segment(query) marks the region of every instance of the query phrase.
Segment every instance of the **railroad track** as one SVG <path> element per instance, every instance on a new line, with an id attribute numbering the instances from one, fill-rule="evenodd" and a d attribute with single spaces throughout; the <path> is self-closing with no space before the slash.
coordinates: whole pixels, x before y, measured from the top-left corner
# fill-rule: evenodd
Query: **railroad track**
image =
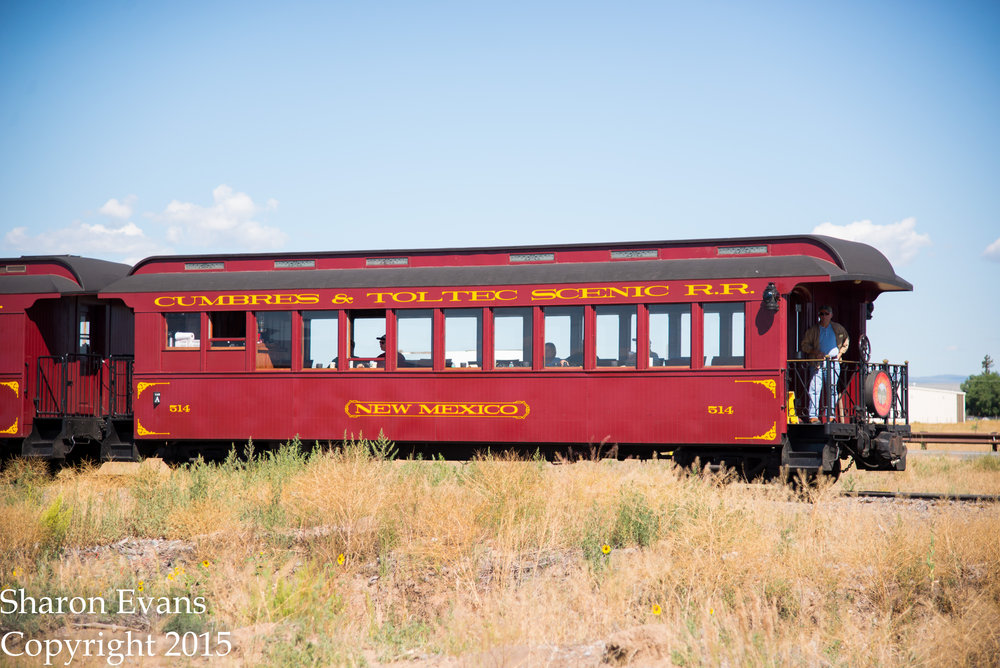
<path id="1" fill-rule="evenodd" d="M 993 452 L 997 452 L 1000 445 L 1000 433 L 996 432 L 986 433 L 967 433 L 931 432 L 914 432 L 904 439 L 907 443 L 920 445 L 920 449 L 926 449 L 927 443 L 942 444 L 967 445 L 984 445 L 989 446 Z"/>
<path id="2" fill-rule="evenodd" d="M 976 503 L 974 502 L 993 503 L 1000 502 L 1000 495 L 954 494 L 946 494 L 911 492 L 865 491 L 843 491 L 840 495 L 848 497 L 871 498 L 905 499 L 935 501 L 954 501 Z"/>

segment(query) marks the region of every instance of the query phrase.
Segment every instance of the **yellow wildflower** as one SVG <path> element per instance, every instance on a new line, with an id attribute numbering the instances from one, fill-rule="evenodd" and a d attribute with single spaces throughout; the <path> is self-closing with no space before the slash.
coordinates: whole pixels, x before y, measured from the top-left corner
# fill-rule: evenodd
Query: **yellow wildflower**
<path id="1" fill-rule="evenodd" d="M 659 616 L 662 612 L 661 606 L 658 604 L 654 604 L 652 607 L 652 613 L 657 616 Z"/>
<path id="2" fill-rule="evenodd" d="M 209 560 L 206 559 L 201 562 L 202 567 L 206 569 L 210 567 L 211 563 Z"/>
<path id="3" fill-rule="evenodd" d="M 610 553 L 611 552 L 611 548 L 608 544 L 604 544 L 601 548 L 602 553 L 606 555 Z"/>
<path id="4" fill-rule="evenodd" d="M 144 584 L 143 580 L 138 582 L 137 591 L 140 593 L 142 593 L 144 589 Z"/>
<path id="5" fill-rule="evenodd" d="M 337 560 L 338 565 L 342 566 L 346 563 L 346 558 L 344 554 L 342 553 L 338 555 Z"/>

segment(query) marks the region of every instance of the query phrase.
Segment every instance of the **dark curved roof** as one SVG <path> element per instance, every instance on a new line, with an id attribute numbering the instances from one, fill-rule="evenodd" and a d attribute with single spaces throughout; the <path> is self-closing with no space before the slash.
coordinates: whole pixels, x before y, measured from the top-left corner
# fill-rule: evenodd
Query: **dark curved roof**
<path id="1" fill-rule="evenodd" d="M 839 259 L 839 264 L 844 273 L 838 276 L 831 274 L 831 280 L 857 280 L 868 281 L 879 284 L 883 290 L 909 291 L 913 289 L 912 284 L 899 277 L 886 257 L 874 247 L 863 243 L 820 235 L 812 235 L 810 238 L 820 241 L 830 249 Z"/>
<path id="2" fill-rule="evenodd" d="M 67 255 L 61 256 L 23 256 L 19 258 L 0 259 L 0 266 L 23 265 L 55 264 L 66 268 L 75 277 L 75 281 L 56 274 L 8 273 L 0 274 L 0 293 L 7 294 L 95 294 L 110 284 L 126 276 L 131 269 L 128 265 L 96 259 Z"/>
<path id="3" fill-rule="evenodd" d="M 322 252 L 213 254 L 179 257 L 160 256 L 147 258 L 136 265 L 131 276 L 108 290 L 130 292 L 152 291 L 160 289 L 212 290 L 363 287 L 423 285 L 429 286 L 454 284 L 481 285 L 524 282 L 619 280 L 665 280 L 675 278 L 733 278 L 759 276 L 824 275 L 835 281 L 860 281 L 875 285 L 881 291 L 912 290 L 912 285 L 897 275 L 883 254 L 867 244 L 821 235 L 790 235 L 785 236 L 666 241 L 625 242 L 528 246 Z M 492 254 L 499 258 L 496 264 L 473 267 L 386 267 L 358 269 L 318 269 L 292 272 L 282 271 L 235 271 L 145 275 L 134 275 L 140 267 L 161 262 L 184 262 L 409 256 L 414 257 L 471 255 Z M 615 262 L 560 262 L 535 266 L 506 264 L 506 253 L 564 252 L 645 248 L 687 248 L 802 243 L 816 246 L 835 260 L 832 264 L 809 254 L 692 259 Z"/>
<path id="4" fill-rule="evenodd" d="M 221 271 L 134 274 L 107 287 L 106 292 L 204 291 L 403 287 L 462 285 L 498 285 L 528 283 L 579 283 L 601 281 L 637 281 L 718 279 L 796 276 L 829 276 L 831 281 L 861 281 L 874 284 L 882 291 L 912 289 L 912 285 L 896 275 L 887 259 L 879 251 L 865 244 L 815 235 L 809 236 L 661 243 L 554 246 L 495 249 L 467 249 L 334 253 L 338 256 L 456 254 L 489 251 L 518 252 L 525 250 L 539 251 L 580 250 L 644 246 L 699 246 L 773 243 L 777 240 L 809 241 L 825 248 L 837 263 L 807 255 L 787 255 L 594 262 L 557 262 L 540 264 L 428 267 L 388 267 L 353 269 L 317 269 L 297 271 Z M 222 260 L 236 258 L 279 258 L 306 257 L 300 254 L 200 256 L 184 260 Z M 149 257 L 144 263 L 158 259 Z"/>

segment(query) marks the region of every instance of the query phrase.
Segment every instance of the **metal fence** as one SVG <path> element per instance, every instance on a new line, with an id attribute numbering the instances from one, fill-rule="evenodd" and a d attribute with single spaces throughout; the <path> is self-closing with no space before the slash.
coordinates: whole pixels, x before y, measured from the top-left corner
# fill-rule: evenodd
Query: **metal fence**
<path id="1" fill-rule="evenodd" d="M 74 416 L 97 417 L 129 417 L 132 413 L 132 400 L 131 393 L 133 362 L 132 357 L 119 357 L 104 358 L 95 355 L 69 354 L 61 356 L 45 356 L 38 359 L 34 404 L 36 417 L 61 417 Z"/>
<path id="2" fill-rule="evenodd" d="M 799 421 L 806 421 L 812 416 L 823 422 L 867 423 L 880 422 L 896 424 L 908 422 L 908 366 L 897 364 L 824 360 L 789 360 L 786 391 L 794 393 L 794 410 Z M 866 379 L 883 370 L 890 378 L 892 387 L 891 406 L 886 417 L 879 417 L 871 407 L 871 397 L 866 396 Z"/>

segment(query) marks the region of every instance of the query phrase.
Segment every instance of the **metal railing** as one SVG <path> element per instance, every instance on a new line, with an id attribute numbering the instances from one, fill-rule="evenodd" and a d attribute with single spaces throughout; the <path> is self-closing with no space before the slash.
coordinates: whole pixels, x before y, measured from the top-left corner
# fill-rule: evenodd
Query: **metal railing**
<path id="1" fill-rule="evenodd" d="M 131 356 L 113 356 L 105 361 L 108 372 L 108 416 L 113 418 L 126 417 L 133 417 L 132 392 L 134 360 Z"/>
<path id="2" fill-rule="evenodd" d="M 805 422 L 810 417 L 816 417 L 822 422 L 908 424 L 908 365 L 899 364 L 841 361 L 826 359 L 808 360 L 789 360 L 786 381 L 786 392 L 794 392 L 794 410 L 799 422 Z M 866 379 L 879 372 L 885 372 L 891 380 L 891 403 L 887 416 L 881 417 L 871 408 L 872 398 L 866 396 Z"/>
<path id="3" fill-rule="evenodd" d="M 96 417 L 129 417 L 132 413 L 132 400 L 131 393 L 133 362 L 132 357 L 116 356 L 107 359 L 95 355 L 77 354 L 69 354 L 60 356 L 44 356 L 38 358 L 34 403 L 36 417 L 62 417 L 73 416 Z"/>
<path id="4" fill-rule="evenodd" d="M 997 452 L 1000 447 L 1000 433 L 996 432 L 985 433 L 969 432 L 914 432 L 904 439 L 907 442 L 920 444 L 920 449 L 927 450 L 927 443 L 953 445 L 989 446 L 992 452 Z"/>

